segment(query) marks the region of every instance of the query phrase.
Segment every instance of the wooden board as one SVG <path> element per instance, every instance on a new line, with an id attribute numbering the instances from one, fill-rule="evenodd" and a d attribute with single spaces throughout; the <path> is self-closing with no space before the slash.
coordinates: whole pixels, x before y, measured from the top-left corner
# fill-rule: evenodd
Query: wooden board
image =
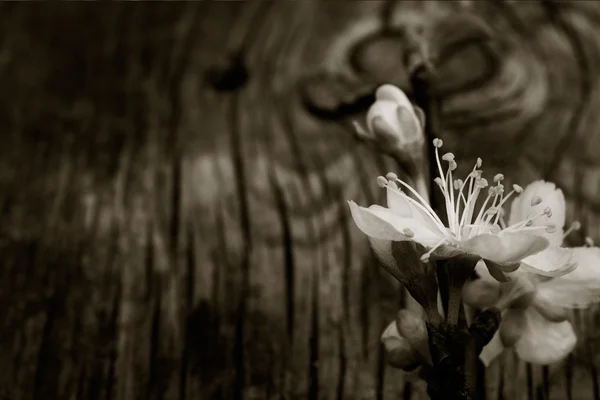
<path id="1" fill-rule="evenodd" d="M 366 205 L 385 201 L 374 177 L 398 167 L 352 137 L 351 120 L 362 118 L 377 84 L 391 82 L 410 92 L 407 64 L 416 47 L 427 46 L 438 68 L 437 87 L 443 98 L 443 138 L 463 169 L 481 155 L 490 175 L 501 171 L 516 184 L 542 178 L 557 181 L 569 199 L 569 220 L 579 219 L 585 228 L 570 240 L 578 245 L 586 234 L 600 240 L 599 108 L 600 4 L 592 1 L 462 2 L 265 2 L 0 4 L 0 217 L 0 399 L 423 399 L 423 384 L 386 366 L 378 336 L 406 300 L 398 284 L 372 261 L 366 240 L 349 218 L 347 199 Z M 487 398 L 599 399 L 595 310 L 573 317 L 581 337 L 579 349 L 562 365 L 542 369 L 525 365 L 506 355 L 485 374 Z"/>

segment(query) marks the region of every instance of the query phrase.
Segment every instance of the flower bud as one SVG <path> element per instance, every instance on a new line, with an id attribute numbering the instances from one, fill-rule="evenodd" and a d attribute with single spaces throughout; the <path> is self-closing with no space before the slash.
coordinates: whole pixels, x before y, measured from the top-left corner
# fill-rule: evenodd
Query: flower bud
<path id="1" fill-rule="evenodd" d="M 383 148 L 392 151 L 405 151 L 407 154 L 421 148 L 424 142 L 424 137 L 420 120 L 414 108 L 404 93 L 398 88 L 392 85 L 387 84 L 378 88 L 376 92 L 376 101 L 370 108 L 366 116 L 367 128 Z"/>
<path id="2" fill-rule="evenodd" d="M 502 344 L 506 347 L 513 347 L 521 337 L 525 330 L 526 326 L 526 322 L 525 311 L 521 309 L 509 309 L 502 317 L 502 321 L 499 329 L 499 333 Z"/>
<path id="3" fill-rule="evenodd" d="M 419 315 L 412 311 L 404 308 L 397 313 L 396 323 L 399 334 L 409 342 L 418 352 L 424 361 L 431 364 L 431 356 L 429 351 L 428 334 L 426 324 L 423 318 Z"/>
<path id="4" fill-rule="evenodd" d="M 420 356 L 416 349 L 408 341 L 399 334 L 395 320 L 386 329 L 381 336 L 381 340 L 384 346 L 388 363 L 394 367 L 408 371 L 413 370 L 420 365 Z"/>

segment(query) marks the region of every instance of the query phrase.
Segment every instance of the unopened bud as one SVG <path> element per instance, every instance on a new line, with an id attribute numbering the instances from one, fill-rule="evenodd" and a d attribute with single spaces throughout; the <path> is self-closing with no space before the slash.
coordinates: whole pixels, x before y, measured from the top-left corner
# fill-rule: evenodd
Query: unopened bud
<path id="1" fill-rule="evenodd" d="M 402 337 L 406 338 L 408 341 L 419 353 L 427 362 L 431 362 L 431 356 L 429 351 L 428 336 L 426 324 L 423 318 L 414 312 L 407 309 L 398 311 L 396 321 L 398 331 Z"/>
<path id="2" fill-rule="evenodd" d="M 381 337 L 381 340 L 384 346 L 388 363 L 394 367 L 408 371 L 413 370 L 420 365 L 420 356 L 416 349 L 410 344 L 408 340 L 404 338 L 399 334 L 395 321 L 386 328 Z"/>
<path id="3" fill-rule="evenodd" d="M 415 156 L 414 151 L 424 144 L 424 137 L 422 127 L 418 117 L 406 95 L 398 88 L 392 85 L 386 84 L 378 88 L 375 95 L 376 100 L 369 109 L 366 119 L 367 123 L 367 128 L 370 132 L 373 139 L 383 152 L 396 157 L 401 154 L 401 158 L 409 159 Z"/>

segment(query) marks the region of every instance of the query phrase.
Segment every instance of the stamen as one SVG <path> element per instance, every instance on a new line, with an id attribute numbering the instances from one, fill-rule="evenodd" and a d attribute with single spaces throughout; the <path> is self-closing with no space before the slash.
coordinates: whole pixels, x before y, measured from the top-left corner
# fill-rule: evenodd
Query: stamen
<path id="1" fill-rule="evenodd" d="M 446 242 L 446 239 L 444 238 L 435 245 L 427 252 L 423 254 L 420 258 L 421 261 L 424 262 L 429 262 L 430 255 L 439 247 Z"/>
<path id="2" fill-rule="evenodd" d="M 496 183 L 501 181 L 504 180 L 504 175 L 500 173 L 495 175 L 493 180 L 495 181 L 493 182 L 497 182 Z"/>
<path id="3" fill-rule="evenodd" d="M 404 228 L 402 232 L 404 235 L 410 238 L 414 237 L 414 232 L 409 228 Z"/>
<path id="4" fill-rule="evenodd" d="M 581 229 L 581 223 L 578 221 L 574 221 L 570 226 L 564 233 L 563 235 L 563 239 L 564 239 L 570 234 L 575 231 L 579 231 L 577 230 Z"/>
<path id="5" fill-rule="evenodd" d="M 398 180 L 398 176 L 393 172 L 389 172 L 386 174 L 386 178 L 389 180 L 394 181 Z"/>
<path id="6" fill-rule="evenodd" d="M 429 215 L 436 224 L 441 230 L 442 233 L 445 233 L 446 228 L 440 219 L 435 212 L 424 198 L 409 185 L 401 180 L 399 179 L 395 182 L 389 182 L 394 184 L 397 188 L 396 182 L 400 183 L 414 195 L 419 201 L 417 201 L 405 195 L 406 199 Z"/>
<path id="7" fill-rule="evenodd" d="M 513 190 L 517 193 L 519 194 L 523 192 L 523 188 L 520 186 L 516 184 L 513 185 Z"/>
<path id="8" fill-rule="evenodd" d="M 377 179 L 377 183 L 379 187 L 385 188 L 388 184 L 388 180 L 384 177 L 382 176 L 378 176 Z"/>
<path id="9" fill-rule="evenodd" d="M 534 196 L 531 201 L 531 203 L 530 203 L 532 207 L 539 205 L 542 201 L 542 199 L 538 196 Z"/>
<path id="10" fill-rule="evenodd" d="M 447 153 L 442 156 L 442 160 L 449 162 L 454 161 L 455 159 L 455 157 L 453 153 L 449 152 L 450 153 Z"/>
<path id="11" fill-rule="evenodd" d="M 482 165 L 482 159 L 478 157 L 476 163 L 476 168 L 480 168 Z"/>
<path id="12" fill-rule="evenodd" d="M 433 140 L 433 145 L 437 148 L 441 148 L 443 145 L 443 141 L 441 139 L 437 138 L 436 138 L 434 139 Z"/>
<path id="13" fill-rule="evenodd" d="M 463 185 L 463 181 L 460 179 L 456 179 L 454 182 L 454 189 L 457 190 L 461 189 Z"/>

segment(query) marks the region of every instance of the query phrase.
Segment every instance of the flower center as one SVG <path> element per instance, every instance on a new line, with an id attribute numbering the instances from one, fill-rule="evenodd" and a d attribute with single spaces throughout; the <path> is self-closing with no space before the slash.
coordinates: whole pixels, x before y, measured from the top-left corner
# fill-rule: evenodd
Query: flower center
<path id="1" fill-rule="evenodd" d="M 494 185 L 489 187 L 482 205 L 476 211 L 476 205 L 482 190 L 489 186 L 488 181 L 482 177 L 482 159 L 478 158 L 473 169 L 465 179 L 454 179 L 453 173 L 458 167 L 454 154 L 446 153 L 440 157 L 439 150 L 443 145 L 443 140 L 436 138 L 433 142 L 439 176 L 434 179 L 444 197 L 445 208 L 448 219 L 448 225 L 444 224 L 427 202 L 418 192 L 405 182 L 401 180 L 393 173 L 388 173 L 386 177 L 378 177 L 378 185 L 394 190 L 399 190 L 400 185 L 413 195 L 414 199 L 405 195 L 407 200 L 424 212 L 431 220 L 441 233 L 444 238 L 439 243 L 422 256 L 422 260 L 427 261 L 432 252 L 438 247 L 447 243 L 457 245 L 459 241 L 465 240 L 484 233 L 493 233 L 523 231 L 534 231 L 542 229 L 551 232 L 557 228 L 552 224 L 533 224 L 534 221 L 544 216 L 548 218 L 553 214 L 548 206 L 541 212 L 534 211 L 523 220 L 510 226 L 506 226 L 503 218 L 504 212 L 502 207 L 514 193 L 520 193 L 524 190 L 518 185 L 512 185 L 513 189 L 506 196 L 502 182 L 505 177 L 501 174 L 494 175 Z M 531 208 L 540 204 L 542 199 L 537 196 L 531 200 Z M 442 166 L 443 162 L 448 164 L 446 171 Z"/>

